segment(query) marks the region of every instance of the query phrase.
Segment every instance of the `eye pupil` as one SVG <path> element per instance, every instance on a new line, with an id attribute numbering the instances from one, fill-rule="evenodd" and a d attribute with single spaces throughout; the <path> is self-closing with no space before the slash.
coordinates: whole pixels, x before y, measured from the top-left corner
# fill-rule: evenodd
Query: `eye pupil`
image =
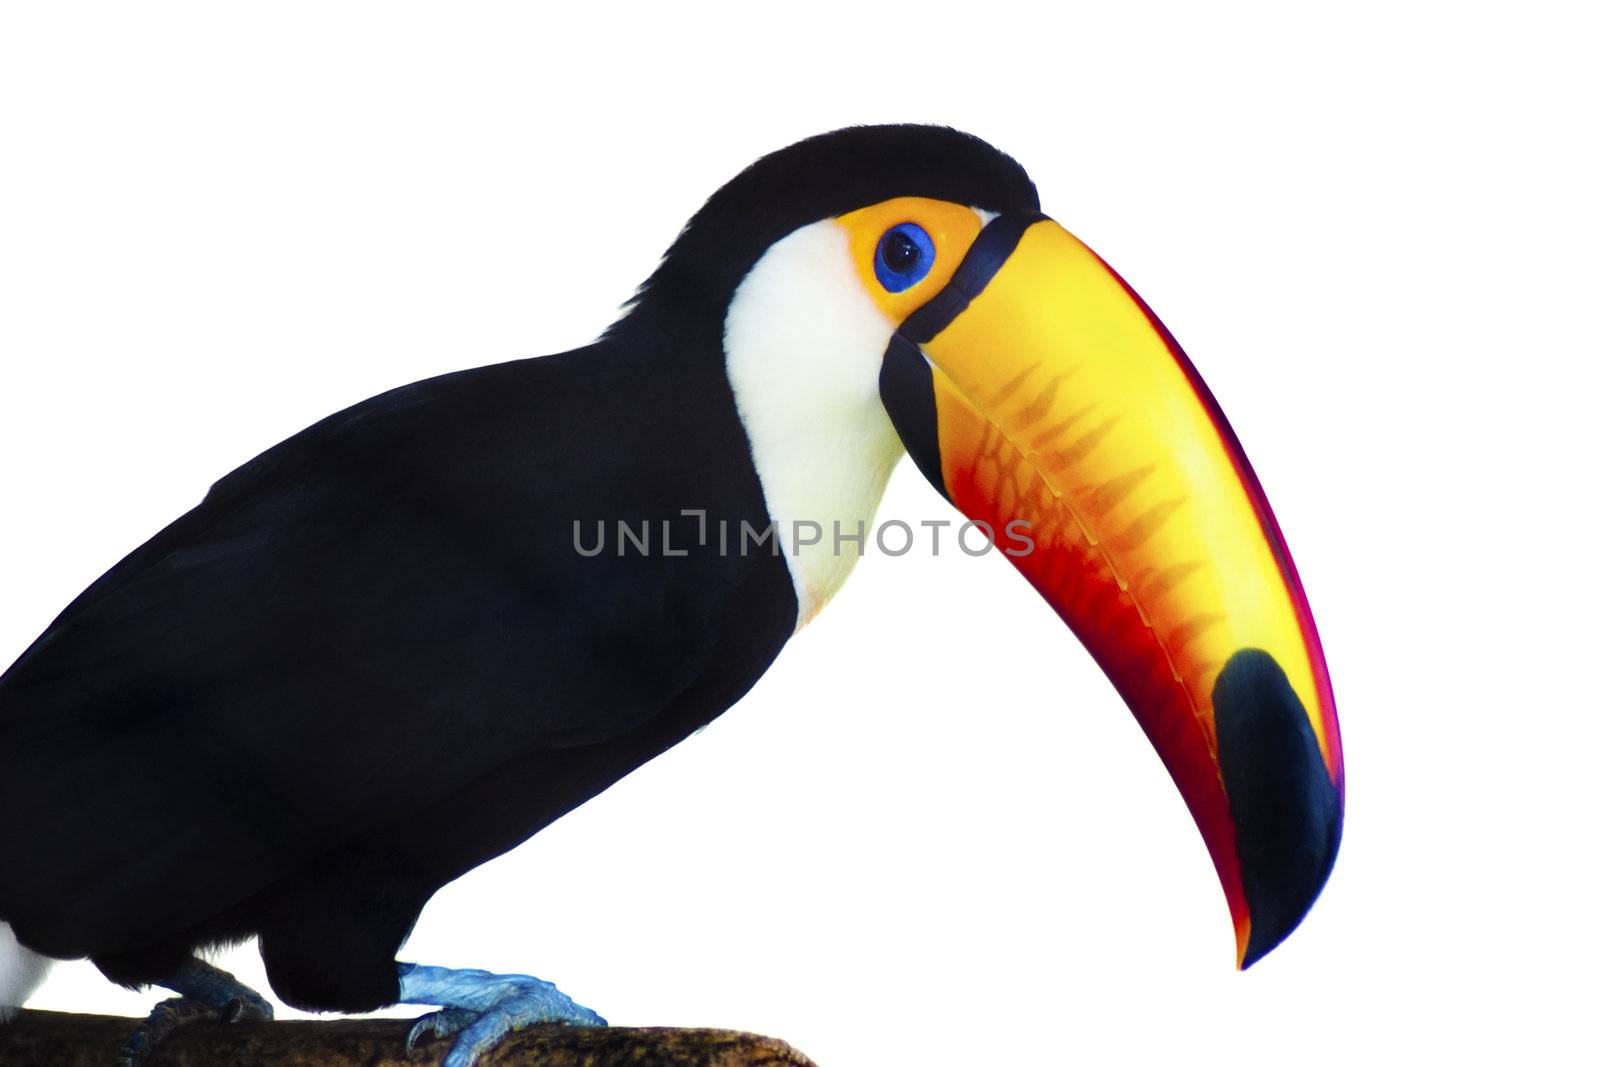
<path id="1" fill-rule="evenodd" d="M 932 268 L 935 252 L 933 241 L 926 230 L 914 223 L 899 223 L 884 233 L 877 246 L 874 268 L 879 283 L 890 293 L 903 292 L 924 279 Z"/>
<path id="2" fill-rule="evenodd" d="M 905 273 L 915 266 L 921 254 L 919 247 L 908 235 L 897 230 L 889 232 L 884 241 L 884 260 L 890 270 L 900 273 Z"/>

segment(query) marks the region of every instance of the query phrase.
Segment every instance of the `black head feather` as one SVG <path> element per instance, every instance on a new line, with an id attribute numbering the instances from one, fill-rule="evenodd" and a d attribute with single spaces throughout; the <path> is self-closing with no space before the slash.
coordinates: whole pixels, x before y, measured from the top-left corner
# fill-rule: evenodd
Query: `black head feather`
<path id="1" fill-rule="evenodd" d="M 631 303 L 629 314 L 612 328 L 612 336 L 643 328 L 658 336 L 664 333 L 680 334 L 689 324 L 720 327 L 735 288 L 763 253 L 778 240 L 802 226 L 895 197 L 916 196 L 946 200 L 998 212 L 1039 210 L 1038 195 L 1030 178 L 1014 159 L 973 135 L 943 126 L 919 125 L 855 126 L 815 136 L 762 157 L 718 190 L 691 219 Z"/>

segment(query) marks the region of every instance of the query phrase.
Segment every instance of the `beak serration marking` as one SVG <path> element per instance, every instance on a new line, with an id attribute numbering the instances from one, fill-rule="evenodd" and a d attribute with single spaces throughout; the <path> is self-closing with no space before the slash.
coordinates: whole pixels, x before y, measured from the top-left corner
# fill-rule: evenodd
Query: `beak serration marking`
<path id="1" fill-rule="evenodd" d="M 1089 506 L 1101 514 L 1107 514 L 1125 499 L 1156 470 L 1154 464 L 1146 464 L 1124 473 L 1103 483 L 1089 494 Z"/>
<path id="2" fill-rule="evenodd" d="M 1059 375 L 1048 384 L 1031 403 L 1016 416 L 1016 424 L 1019 430 L 1026 430 L 1034 424 L 1050 414 L 1061 386 L 1073 373 L 1069 370 Z M 1000 407 L 1004 400 L 998 395 L 993 402 L 995 407 Z"/>
<path id="3" fill-rule="evenodd" d="M 1130 552 L 1140 547 L 1162 527 L 1185 502 L 1185 498 L 1175 498 L 1158 503 L 1136 517 L 1121 531 L 1114 535 L 1111 541 L 1112 547 L 1119 552 Z"/>
<path id="4" fill-rule="evenodd" d="M 1183 580 L 1202 568 L 1203 564 L 1197 561 L 1188 561 L 1168 566 L 1156 572 L 1146 572 L 1135 584 L 1138 589 L 1138 596 L 1148 602 L 1153 603 L 1173 591 Z"/>
<path id="5" fill-rule="evenodd" d="M 1043 361 L 1037 361 L 1025 367 L 1025 368 L 997 390 L 992 401 L 997 405 L 1002 404 L 1009 400 L 1015 393 L 1041 365 Z"/>
<path id="6" fill-rule="evenodd" d="M 1035 449 L 1041 449 L 1052 442 L 1058 437 L 1081 422 L 1096 410 L 1097 406 L 1096 402 L 1091 402 L 1066 416 L 1060 421 L 1040 432 L 1035 438 Z"/>
<path id="7" fill-rule="evenodd" d="M 1055 460 L 1063 466 L 1076 466 L 1101 444 L 1109 433 L 1121 421 L 1122 415 L 1112 415 L 1107 418 L 1056 454 Z"/>

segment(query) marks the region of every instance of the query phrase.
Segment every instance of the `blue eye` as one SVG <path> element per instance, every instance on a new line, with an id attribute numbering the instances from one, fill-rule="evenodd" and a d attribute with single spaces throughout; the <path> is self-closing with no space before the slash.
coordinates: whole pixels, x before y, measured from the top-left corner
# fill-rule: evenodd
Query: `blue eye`
<path id="1" fill-rule="evenodd" d="M 874 260 L 875 275 L 886 290 L 892 293 L 902 292 L 926 277 L 931 269 L 935 256 L 934 244 L 926 231 L 915 223 L 901 223 L 886 231 L 879 242 Z"/>

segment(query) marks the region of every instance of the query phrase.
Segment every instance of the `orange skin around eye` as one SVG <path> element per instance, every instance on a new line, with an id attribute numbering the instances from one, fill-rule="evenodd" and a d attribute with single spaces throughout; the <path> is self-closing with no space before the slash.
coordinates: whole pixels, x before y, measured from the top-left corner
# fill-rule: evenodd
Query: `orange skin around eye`
<path id="1" fill-rule="evenodd" d="M 946 285 L 982 228 L 982 220 L 971 207 L 950 202 L 920 197 L 903 197 L 885 201 L 840 216 L 834 221 L 848 232 L 852 258 L 865 290 L 889 319 L 898 324 Z M 900 223 L 913 223 L 921 227 L 933 241 L 936 256 L 927 276 L 899 293 L 887 292 L 877 278 L 874 266 L 878 243 L 886 231 Z"/>

